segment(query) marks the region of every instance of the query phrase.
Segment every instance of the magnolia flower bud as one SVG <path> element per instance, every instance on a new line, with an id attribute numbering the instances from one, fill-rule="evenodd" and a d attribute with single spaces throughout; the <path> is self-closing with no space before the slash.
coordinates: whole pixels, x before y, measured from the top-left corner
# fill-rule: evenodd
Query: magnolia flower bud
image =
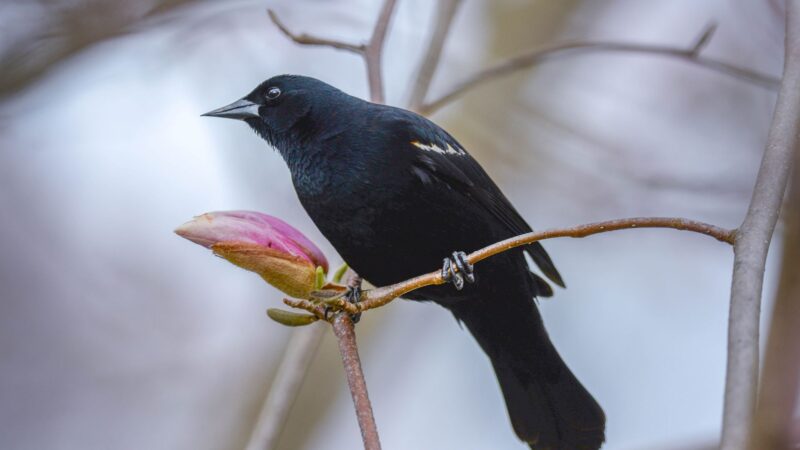
<path id="1" fill-rule="evenodd" d="M 197 217 L 174 230 L 177 234 L 191 241 L 210 249 L 217 255 L 240 267 L 255 272 L 270 284 L 291 296 L 306 299 L 315 288 L 318 265 L 326 273 L 328 269 L 328 263 L 322 251 L 299 231 L 281 220 L 265 214 L 247 211 L 226 211 L 207 213 Z"/>

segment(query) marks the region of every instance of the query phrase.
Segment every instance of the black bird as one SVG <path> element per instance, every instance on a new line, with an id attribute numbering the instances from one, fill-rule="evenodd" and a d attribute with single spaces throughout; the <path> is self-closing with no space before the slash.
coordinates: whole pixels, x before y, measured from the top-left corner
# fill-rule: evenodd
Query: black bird
<path id="1" fill-rule="evenodd" d="M 316 79 L 283 74 L 265 81 L 242 99 L 204 115 L 243 120 L 282 155 L 288 166 L 299 200 L 321 231 L 355 272 L 374 285 L 388 285 L 429 271 L 454 251 L 469 251 L 532 230 L 484 170 L 451 135 L 428 119 L 406 110 L 360 100 Z M 527 253 L 551 282 L 563 287 L 564 282 L 543 247 L 537 242 L 522 249 L 509 251 L 480 263 L 475 269 L 475 282 L 458 289 L 446 285 L 424 288 L 406 296 L 415 300 L 431 300 L 446 308 L 468 328 L 491 361 L 504 396 L 515 433 L 534 449 L 598 449 L 604 440 L 605 416 L 599 405 L 568 369 L 549 339 L 533 298 L 552 296 L 553 290 L 545 280 L 530 272 L 523 253 Z M 457 282 L 470 275 L 458 253 L 444 265 L 453 264 Z"/>

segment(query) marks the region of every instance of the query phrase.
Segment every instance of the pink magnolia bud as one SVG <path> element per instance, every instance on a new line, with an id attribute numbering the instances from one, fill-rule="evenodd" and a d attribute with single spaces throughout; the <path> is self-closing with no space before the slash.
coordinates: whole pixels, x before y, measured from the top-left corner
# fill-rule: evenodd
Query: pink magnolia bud
<path id="1" fill-rule="evenodd" d="M 226 211 L 207 213 L 197 217 L 174 230 L 177 234 L 191 241 L 210 249 L 216 254 L 236 265 L 259 274 L 267 282 L 293 297 L 307 298 L 314 289 L 317 266 L 321 266 L 326 273 L 328 269 L 328 263 L 322 251 L 300 232 L 280 219 L 262 213 L 247 211 Z"/>

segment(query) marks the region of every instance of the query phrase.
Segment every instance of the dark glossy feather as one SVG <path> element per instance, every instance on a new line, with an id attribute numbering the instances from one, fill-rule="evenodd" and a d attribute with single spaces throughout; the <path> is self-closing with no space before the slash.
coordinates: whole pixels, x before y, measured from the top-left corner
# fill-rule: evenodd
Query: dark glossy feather
<path id="1" fill-rule="evenodd" d="M 491 212 L 504 225 L 512 236 L 528 233 L 532 230 L 499 188 L 484 170 L 450 134 L 429 121 L 419 121 L 420 117 L 403 110 L 392 109 L 387 126 L 406 130 L 408 143 L 417 154 L 417 160 L 411 167 L 424 183 L 439 182 L 446 186 L 453 188 L 465 196 L 467 201 L 474 201 L 476 206 Z M 565 287 L 564 281 L 547 253 L 540 243 L 536 242 L 526 247 L 526 251 L 544 274 L 553 282 L 561 287 Z"/>

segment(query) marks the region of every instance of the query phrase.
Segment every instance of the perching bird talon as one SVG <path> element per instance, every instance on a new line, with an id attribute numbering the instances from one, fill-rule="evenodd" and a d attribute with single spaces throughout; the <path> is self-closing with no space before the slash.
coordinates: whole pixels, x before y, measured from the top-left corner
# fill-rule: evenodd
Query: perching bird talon
<path id="1" fill-rule="evenodd" d="M 457 290 L 462 290 L 465 282 L 475 283 L 474 266 L 468 260 L 467 255 L 462 251 L 455 251 L 450 258 L 444 258 L 441 274 L 444 281 L 453 283 Z"/>
<path id="2" fill-rule="evenodd" d="M 348 286 L 347 291 L 342 295 L 349 303 L 356 304 L 360 302 L 361 289 L 360 285 L 356 286 Z M 335 310 L 330 306 L 324 306 L 323 320 L 328 321 L 330 320 L 330 313 Z M 361 316 L 361 312 L 349 315 L 354 323 L 359 323 Z"/>
<path id="3" fill-rule="evenodd" d="M 347 301 L 355 305 L 359 303 L 360 300 L 361 290 L 360 282 L 358 285 L 353 286 L 349 286 L 345 297 Z M 359 322 L 361 317 L 361 312 L 355 314 L 351 314 L 351 318 L 354 324 Z"/>

